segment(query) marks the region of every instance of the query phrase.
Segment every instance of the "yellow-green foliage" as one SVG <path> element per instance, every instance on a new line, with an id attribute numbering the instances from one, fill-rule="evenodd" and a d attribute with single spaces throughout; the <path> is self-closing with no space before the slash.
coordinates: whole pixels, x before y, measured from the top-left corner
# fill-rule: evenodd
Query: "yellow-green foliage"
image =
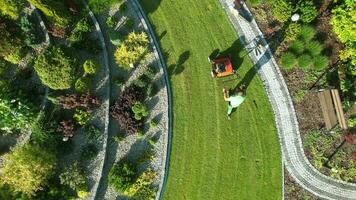
<path id="1" fill-rule="evenodd" d="M 70 10 L 68 8 L 63 1 L 53 0 L 27 0 L 33 5 L 44 13 L 44 14 L 50 21 L 56 25 L 61 26 L 65 26 L 69 24 L 70 20 L 70 15 L 68 10 Z"/>
<path id="2" fill-rule="evenodd" d="M 5 156 L 5 166 L 1 169 L 2 171 L 0 178 L 1 183 L 8 185 L 13 191 L 18 192 L 22 192 L 30 196 L 34 195 L 35 192 L 42 189 L 43 186 L 45 185 L 48 178 L 53 172 L 55 165 L 56 160 L 55 155 L 36 146 L 28 144 L 24 146 L 18 147 L 12 152 Z"/>
<path id="3" fill-rule="evenodd" d="M 124 194 L 131 197 L 135 195 L 141 188 L 148 187 L 153 183 L 155 176 L 156 178 L 156 174 L 154 171 L 150 170 L 143 172 L 138 178 L 134 184 L 124 192 Z"/>
<path id="4" fill-rule="evenodd" d="M 143 32 L 141 33 L 137 33 L 133 32 L 129 34 L 127 39 L 121 44 L 115 53 L 115 55 L 116 63 L 123 67 L 125 69 L 130 69 L 130 64 L 133 64 L 139 61 L 139 59 L 143 57 L 147 52 L 147 46 L 149 42 L 148 39 L 147 35 Z"/>
<path id="5" fill-rule="evenodd" d="M 286 22 L 291 17 L 293 10 L 293 6 L 288 2 L 284 0 L 275 0 L 277 1 L 272 1 L 272 11 L 275 18 L 276 19 L 281 22 Z"/>
<path id="6" fill-rule="evenodd" d="M 24 6 L 24 4 L 23 0 L 0 0 L 0 14 L 6 16 L 10 17 L 12 19 L 17 19 L 20 13 Z"/>

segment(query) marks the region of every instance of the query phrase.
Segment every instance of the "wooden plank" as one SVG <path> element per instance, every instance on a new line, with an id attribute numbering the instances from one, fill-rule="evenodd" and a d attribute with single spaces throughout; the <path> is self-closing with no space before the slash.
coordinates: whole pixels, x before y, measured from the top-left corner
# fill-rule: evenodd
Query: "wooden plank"
<path id="1" fill-rule="evenodd" d="M 345 118 L 341 102 L 338 90 L 334 89 L 331 90 L 331 91 L 335 108 L 337 115 L 340 127 L 345 130 L 348 128 Z"/>
<path id="2" fill-rule="evenodd" d="M 333 107 L 332 98 L 331 94 L 329 90 L 324 90 L 326 91 L 319 92 L 318 95 L 320 102 L 325 124 L 327 129 L 329 130 L 333 128 L 337 123 L 337 117 Z"/>

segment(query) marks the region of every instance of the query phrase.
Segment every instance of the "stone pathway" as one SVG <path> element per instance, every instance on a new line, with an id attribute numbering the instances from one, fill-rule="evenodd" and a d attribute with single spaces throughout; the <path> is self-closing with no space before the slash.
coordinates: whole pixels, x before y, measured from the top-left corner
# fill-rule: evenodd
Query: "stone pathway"
<path id="1" fill-rule="evenodd" d="M 294 108 L 288 89 L 281 73 L 270 49 L 264 37 L 247 6 L 243 3 L 243 9 L 238 12 L 234 7 L 233 0 L 220 0 L 221 4 L 238 34 L 242 43 L 249 52 L 249 55 L 255 64 L 254 66 L 263 82 L 273 109 L 279 136 L 282 152 L 283 162 L 286 168 L 299 185 L 314 194 L 322 198 L 328 199 L 345 200 L 356 200 L 356 184 L 348 183 L 330 178 L 320 173 L 313 167 L 305 156 L 299 131 L 299 127 Z M 259 48 L 261 52 L 257 55 L 254 49 L 258 42 L 263 46 Z"/>

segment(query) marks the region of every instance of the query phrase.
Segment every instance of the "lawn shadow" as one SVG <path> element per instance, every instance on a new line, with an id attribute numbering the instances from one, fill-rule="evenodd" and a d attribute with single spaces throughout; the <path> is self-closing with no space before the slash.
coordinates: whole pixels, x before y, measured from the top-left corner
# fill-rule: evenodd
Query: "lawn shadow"
<path id="1" fill-rule="evenodd" d="M 139 2 L 144 9 L 147 15 L 148 15 L 155 12 L 158 8 L 161 2 L 161 0 L 139 0 Z"/>
<path id="2" fill-rule="evenodd" d="M 187 51 L 183 52 L 179 57 L 177 62 L 176 63 L 169 66 L 168 67 L 168 71 L 170 75 L 178 75 L 184 71 L 185 67 L 184 68 L 184 63 L 188 60 L 191 55 L 191 53 L 188 49 Z"/>
<path id="3" fill-rule="evenodd" d="M 243 58 L 240 54 L 243 49 L 243 45 L 241 44 L 240 40 L 235 40 L 230 47 L 224 50 L 219 52 L 218 56 L 222 56 L 225 57 L 230 56 L 232 61 L 233 66 L 235 70 L 239 68 L 243 62 Z M 216 51 L 215 49 L 213 53 Z"/>

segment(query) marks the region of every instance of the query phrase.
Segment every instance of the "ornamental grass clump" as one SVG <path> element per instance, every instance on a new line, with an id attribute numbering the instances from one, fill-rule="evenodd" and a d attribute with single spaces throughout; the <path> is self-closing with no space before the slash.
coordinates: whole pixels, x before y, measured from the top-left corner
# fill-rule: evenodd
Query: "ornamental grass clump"
<path id="1" fill-rule="evenodd" d="M 299 57 L 298 58 L 298 65 L 301 69 L 306 70 L 310 67 L 313 61 L 311 56 L 307 54 L 304 54 Z"/>
<path id="2" fill-rule="evenodd" d="M 298 38 L 299 39 L 304 42 L 307 42 L 311 40 L 315 35 L 315 30 L 314 28 L 310 26 L 304 25 L 301 29 L 299 33 Z"/>
<path id="3" fill-rule="evenodd" d="M 284 54 L 283 54 L 281 58 L 281 63 L 283 68 L 286 69 L 292 69 L 296 63 L 296 59 L 295 55 L 289 52 L 288 52 Z"/>

